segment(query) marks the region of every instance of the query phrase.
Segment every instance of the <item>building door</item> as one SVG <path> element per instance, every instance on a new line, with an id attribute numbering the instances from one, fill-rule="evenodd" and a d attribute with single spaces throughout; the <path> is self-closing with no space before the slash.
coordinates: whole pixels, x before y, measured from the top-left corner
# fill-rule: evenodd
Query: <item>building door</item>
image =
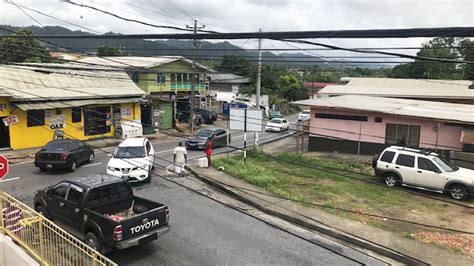
<path id="1" fill-rule="evenodd" d="M 106 124 L 109 119 L 111 123 L 111 111 L 109 105 L 104 107 L 93 107 L 84 109 L 84 132 L 86 136 L 99 135 L 107 133 L 111 131 L 110 125 Z"/>
<path id="2" fill-rule="evenodd" d="M 160 119 L 159 128 L 162 129 L 169 129 L 173 127 L 173 107 L 172 103 L 168 102 L 161 102 L 160 105 L 160 109 L 162 112 Z"/>
<path id="3" fill-rule="evenodd" d="M 5 118 L 0 116 L 0 148 L 9 148 L 10 146 L 10 140 L 9 131 L 9 127 L 5 126 L 5 125 L 1 119 Z"/>

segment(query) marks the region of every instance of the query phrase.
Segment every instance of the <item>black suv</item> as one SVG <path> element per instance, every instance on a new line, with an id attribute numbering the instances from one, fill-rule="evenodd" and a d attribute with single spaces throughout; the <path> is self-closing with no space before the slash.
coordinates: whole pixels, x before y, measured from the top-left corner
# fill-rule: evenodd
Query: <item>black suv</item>
<path id="1" fill-rule="evenodd" d="M 39 151 L 35 155 L 34 165 L 42 171 L 46 171 L 50 169 L 67 169 L 74 172 L 80 164 L 94 161 L 95 157 L 94 151 L 92 147 L 82 141 L 69 139 L 64 139 L 60 140 L 54 140 L 48 143 Z"/>

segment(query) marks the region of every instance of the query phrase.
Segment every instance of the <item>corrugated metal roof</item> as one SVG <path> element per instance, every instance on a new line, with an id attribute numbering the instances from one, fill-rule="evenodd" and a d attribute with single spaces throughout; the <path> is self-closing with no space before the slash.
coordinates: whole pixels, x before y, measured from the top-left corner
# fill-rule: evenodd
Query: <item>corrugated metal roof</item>
<path id="1" fill-rule="evenodd" d="M 81 100 L 59 101 L 38 102 L 18 103 L 14 103 L 17 107 L 25 111 L 32 110 L 52 109 L 59 108 L 64 108 L 84 106 L 90 105 L 103 104 L 113 104 L 138 102 L 143 99 L 140 97 L 126 97 L 128 98 L 110 99 L 103 99 Z"/>
<path id="2" fill-rule="evenodd" d="M 211 81 L 211 83 L 232 83 L 237 84 L 246 83 L 250 83 L 250 79 L 248 78 L 233 74 L 229 73 L 214 73 L 210 74 L 207 74 Z"/>
<path id="3" fill-rule="evenodd" d="M 140 97 L 146 94 L 139 88 L 135 84 L 125 72 L 91 70 L 82 65 L 74 64 L 45 64 L 37 65 L 33 64 L 30 66 L 14 66 L 0 65 L 0 96 L 7 96 L 11 98 L 11 101 L 44 101 L 45 98 L 50 100 L 83 99 L 117 98 L 122 97 Z M 53 68 L 58 66 L 63 67 L 72 67 L 77 68 L 80 70 L 60 69 Z"/>
<path id="4" fill-rule="evenodd" d="M 322 95 L 363 95 L 388 97 L 411 98 L 434 98 L 457 99 L 474 99 L 474 90 L 468 88 L 473 82 L 468 80 L 441 80 L 419 79 L 384 78 L 355 78 L 351 77 L 346 79 L 350 81 L 345 85 L 328 85 L 317 94 Z"/>
<path id="5" fill-rule="evenodd" d="M 311 99 L 294 102 L 293 104 L 306 106 L 344 110 L 353 110 L 373 112 L 404 116 L 433 119 L 442 121 L 467 123 L 474 124 L 474 109 L 472 105 L 416 100 L 367 96 L 345 95 L 346 96 L 324 97 L 315 99 Z"/>
<path id="6" fill-rule="evenodd" d="M 177 61 L 182 61 L 187 63 L 192 64 L 192 60 L 186 58 L 181 56 L 170 56 L 148 57 L 127 56 L 105 57 L 97 57 L 92 56 L 88 57 L 84 57 L 77 60 L 79 62 L 84 63 L 95 64 L 113 67 L 119 67 L 124 69 L 131 68 L 143 68 L 147 69 L 159 66 L 165 64 Z M 197 67 L 209 72 L 215 72 L 215 71 L 202 65 L 197 63 Z"/>

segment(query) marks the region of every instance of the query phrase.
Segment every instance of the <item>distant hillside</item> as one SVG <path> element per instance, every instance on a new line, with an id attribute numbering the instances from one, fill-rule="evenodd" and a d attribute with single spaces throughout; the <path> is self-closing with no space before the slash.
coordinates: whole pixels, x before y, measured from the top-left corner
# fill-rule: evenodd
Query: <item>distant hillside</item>
<path id="1" fill-rule="evenodd" d="M 85 39 L 71 40 L 58 38 L 47 40 L 58 45 L 56 46 L 45 43 L 50 49 L 62 51 L 67 50 L 78 50 L 92 53 L 96 52 L 98 47 L 102 46 L 121 47 L 126 54 L 140 56 L 148 56 L 175 55 L 188 57 L 192 57 L 192 41 L 174 40 L 157 41 L 141 40 L 125 40 Z M 248 51 L 237 46 L 227 41 L 215 43 L 204 41 L 200 43 L 197 53 L 198 60 L 215 59 L 221 58 L 226 54 L 231 54 L 245 57 L 250 61 L 256 61 L 258 54 L 256 51 Z M 323 63 L 314 63 L 314 61 L 321 61 L 321 58 L 301 53 L 285 53 L 277 54 L 270 52 L 262 52 L 263 60 L 274 61 L 271 63 L 292 66 L 311 65 L 328 66 Z M 1 27 L 6 28 L 10 30 L 27 29 L 31 30 L 35 35 L 50 35 L 54 34 L 61 35 L 94 35 L 90 33 L 81 31 L 73 31 L 63 27 L 57 26 L 47 26 L 43 28 L 35 26 L 21 27 L 15 27 L 8 25 L 1 25 Z M 10 35 L 10 33 L 0 29 L 0 35 Z M 377 66 L 372 64 L 370 68 L 386 67 L 383 65 Z M 362 67 L 368 67 L 363 64 L 359 65 L 351 64 L 352 65 Z M 331 64 L 332 68 L 338 66 Z M 116 33 L 105 33 L 112 35 Z M 68 49 L 61 48 L 60 46 L 68 48 Z"/>

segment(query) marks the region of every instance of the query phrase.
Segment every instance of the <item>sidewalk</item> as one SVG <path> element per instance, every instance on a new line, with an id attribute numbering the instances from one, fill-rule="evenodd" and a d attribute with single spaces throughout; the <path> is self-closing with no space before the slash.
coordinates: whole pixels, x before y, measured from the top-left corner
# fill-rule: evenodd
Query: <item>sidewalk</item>
<path id="1" fill-rule="evenodd" d="M 361 223 L 328 213 L 322 210 L 305 206 L 301 204 L 265 195 L 270 193 L 269 192 L 226 174 L 213 168 L 199 168 L 196 161 L 191 161 L 187 168 L 198 178 L 204 182 L 262 211 L 293 223 L 367 249 L 407 264 L 423 264 L 444 265 L 448 264 L 455 265 L 473 265 L 473 260 L 466 256 L 457 255 L 430 245 L 421 243 L 417 241 L 401 237 L 390 232 L 370 226 Z"/>
<path id="2" fill-rule="evenodd" d="M 9 161 L 10 164 L 14 164 L 34 159 L 36 153 L 41 147 L 35 147 L 37 148 L 32 148 L 17 150 L 4 150 L 0 151 L 0 154 L 5 156 Z M 112 147 L 118 145 L 123 139 L 107 138 L 104 139 L 99 139 L 84 141 L 96 149 L 100 149 L 108 147 Z M 169 138 L 169 135 L 158 132 L 154 134 L 146 135 L 142 136 L 151 140 L 152 142 L 162 140 Z"/>

